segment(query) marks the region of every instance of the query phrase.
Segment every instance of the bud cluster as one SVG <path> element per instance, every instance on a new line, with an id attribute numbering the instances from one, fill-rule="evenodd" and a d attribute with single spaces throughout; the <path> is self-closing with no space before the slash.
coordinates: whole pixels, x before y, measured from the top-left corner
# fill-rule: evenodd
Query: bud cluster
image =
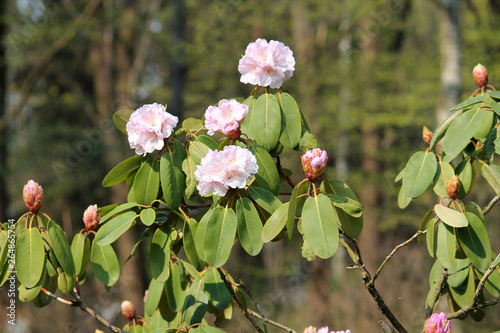
<path id="1" fill-rule="evenodd" d="M 23 198 L 26 206 L 31 213 L 36 214 L 40 210 L 43 197 L 43 191 L 42 186 L 30 179 L 24 187 L 23 192 Z"/>

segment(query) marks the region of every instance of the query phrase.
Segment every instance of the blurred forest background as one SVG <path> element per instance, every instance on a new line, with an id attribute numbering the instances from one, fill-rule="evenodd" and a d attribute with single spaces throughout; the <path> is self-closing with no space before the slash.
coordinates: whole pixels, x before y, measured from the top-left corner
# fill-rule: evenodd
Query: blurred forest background
<path id="1" fill-rule="evenodd" d="M 110 123 L 114 110 L 135 109 L 143 104 L 156 102 L 168 105 L 167 111 L 182 118 L 202 116 L 207 107 L 223 98 L 248 97 L 253 87 L 239 83 L 238 62 L 247 45 L 260 37 L 282 41 L 293 50 L 297 64 L 293 77 L 284 84 L 298 102 L 322 148 L 330 155 L 326 178 L 345 180 L 358 195 L 365 208 L 364 229 L 359 243 L 369 270 L 374 271 L 392 248 L 415 233 L 425 212 L 439 199 L 430 191 L 403 211 L 396 206 L 399 186 L 393 180 L 414 151 L 426 148 L 421 138 L 422 124 L 434 130 L 438 120 L 446 116 L 449 109 L 476 89 L 471 72 L 478 61 L 487 67 L 491 84 L 500 86 L 500 0 L 340 0 L 332 1 L 156 0 L 142 1 L 120 0 L 0 0 L 0 168 L 0 221 L 21 216 L 25 211 L 21 193 L 24 184 L 32 178 L 43 186 L 45 194 L 42 210 L 62 225 L 69 236 L 83 228 L 81 217 L 88 205 L 96 203 L 101 206 L 125 200 L 125 187 L 119 185 L 107 190 L 100 185 L 103 177 L 118 162 L 133 155 L 125 136 Z M 227 268 L 234 276 L 246 281 L 267 316 L 301 332 L 307 325 L 328 326 L 337 330 L 350 328 L 353 333 L 381 331 L 378 321 L 384 319 L 363 286 L 358 271 L 345 269 L 349 262 L 342 248 L 331 260 L 308 262 L 300 256 L 301 239 L 295 235 L 292 240 L 268 244 L 257 258 L 236 250 Z M 421 332 L 429 271 L 432 261 L 424 247 L 413 243 L 399 252 L 377 281 L 378 289 L 398 318 L 412 332 Z M 130 299 L 142 314 L 142 297 L 150 278 L 143 273 L 145 246 L 135 259 L 124 265 L 119 283 L 108 292 L 91 277 L 81 289 L 85 302 L 115 325 L 126 324 L 118 309 L 122 299 Z M 0 332 L 93 332 L 102 326 L 83 312 L 56 302 L 42 309 L 17 302 L 17 326 L 7 325 L 5 315 L 0 320 Z M 490 332 L 500 329 L 500 308 L 492 308 L 478 326 L 470 317 L 464 322 L 453 321 L 453 332 Z M 290 152 L 283 163 L 295 171 L 294 181 L 303 179 L 298 152 Z M 236 320 L 224 329 L 228 332 L 253 332 L 245 318 L 235 311 Z M 122 263 L 128 255 L 136 235 L 129 231 L 117 246 Z M 491 189 L 488 196 L 471 198 L 483 207 L 494 194 Z M 499 215 L 497 206 L 486 220 L 497 226 Z M 6 291 L 0 290 L 0 307 L 6 305 Z M 499 252 L 500 240 L 492 237 L 493 251 Z M 437 308 L 447 312 L 447 303 Z M 500 227 L 492 228 L 498 236 Z"/>

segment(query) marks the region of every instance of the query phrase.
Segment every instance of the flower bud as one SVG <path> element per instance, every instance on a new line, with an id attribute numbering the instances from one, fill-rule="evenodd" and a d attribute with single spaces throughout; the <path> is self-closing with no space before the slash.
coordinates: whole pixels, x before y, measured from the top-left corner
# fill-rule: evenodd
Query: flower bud
<path id="1" fill-rule="evenodd" d="M 429 146 L 433 136 L 433 132 L 429 130 L 426 126 L 423 126 L 423 138 L 424 142 L 426 142 Z"/>
<path id="2" fill-rule="evenodd" d="M 433 313 L 431 317 L 427 321 L 425 329 L 425 333 L 451 333 L 451 322 L 447 320 L 446 316 L 447 315 L 443 312 L 439 313 Z"/>
<path id="3" fill-rule="evenodd" d="M 472 74 L 473 72 L 473 77 L 475 82 L 481 87 L 487 86 L 488 82 L 488 74 L 486 69 L 483 65 L 479 64 L 474 67 Z"/>
<path id="4" fill-rule="evenodd" d="M 326 152 L 318 148 L 312 149 L 314 150 L 309 150 L 303 155 L 301 157 L 302 166 L 306 176 L 309 180 L 314 181 L 318 180 L 322 174 L 326 166 L 327 160 L 328 160 L 328 156 Z"/>
<path id="5" fill-rule="evenodd" d="M 85 229 L 89 231 L 95 230 L 98 226 L 101 215 L 97 214 L 98 209 L 97 205 L 90 205 L 85 211 L 83 215 L 83 221 L 85 225 Z"/>
<path id="6" fill-rule="evenodd" d="M 451 198 L 449 199 L 455 199 L 457 196 L 459 192 L 460 186 L 460 182 L 458 176 L 454 175 L 455 176 L 450 177 L 447 183 L 446 188 L 447 195 Z"/>
<path id="7" fill-rule="evenodd" d="M 130 320 L 134 319 L 136 315 L 135 308 L 135 307 L 130 301 L 126 300 L 121 303 L 121 310 L 123 315 L 129 320 Z"/>
<path id="8" fill-rule="evenodd" d="M 316 327 L 310 326 L 306 328 L 305 328 L 303 332 L 304 333 L 317 333 L 317 331 Z"/>
<path id="9" fill-rule="evenodd" d="M 43 191 L 42 186 L 32 180 L 31 180 L 24 186 L 23 193 L 23 198 L 26 206 L 30 212 L 35 214 L 39 211 L 41 207 L 41 203 L 43 199 Z"/>

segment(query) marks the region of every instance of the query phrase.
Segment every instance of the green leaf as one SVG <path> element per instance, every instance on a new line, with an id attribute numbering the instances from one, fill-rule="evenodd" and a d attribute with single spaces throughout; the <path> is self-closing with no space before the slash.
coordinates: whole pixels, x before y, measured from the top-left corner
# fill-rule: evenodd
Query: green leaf
<path id="1" fill-rule="evenodd" d="M 485 160 L 487 164 L 490 164 L 493 158 L 495 151 L 496 151 L 497 133 L 498 128 L 495 127 L 491 128 L 491 129 L 484 142 L 483 150 L 485 155 Z"/>
<path id="2" fill-rule="evenodd" d="M 148 258 L 149 265 L 152 275 L 158 282 L 162 283 L 166 281 L 169 276 L 169 264 L 172 247 L 177 237 L 177 231 L 170 225 L 164 224 L 158 229 L 157 229 L 153 236 L 150 252 Z"/>
<path id="3" fill-rule="evenodd" d="M 100 246 L 97 242 L 93 242 L 92 246 L 91 255 L 91 263 L 94 273 L 99 280 L 106 286 L 110 286 L 114 285 L 117 281 L 119 277 L 120 273 L 120 269 L 118 259 L 114 250 L 111 245 Z"/>
<path id="4" fill-rule="evenodd" d="M 189 149 L 189 155 L 195 163 L 195 165 L 199 165 L 201 163 L 201 159 L 208 153 L 209 149 L 214 150 L 218 150 L 218 144 L 207 136 L 200 135 L 196 140 L 190 142 Z"/>
<path id="5" fill-rule="evenodd" d="M 449 289 L 453 298 L 457 304 L 461 307 L 465 307 L 470 304 L 471 304 L 474 296 L 475 288 L 474 275 L 470 267 L 467 271 L 469 272 L 467 280 L 458 287 L 450 287 Z"/>
<path id="6" fill-rule="evenodd" d="M 357 201 L 352 199 L 345 196 L 339 195 L 327 194 L 326 196 L 329 198 L 334 206 L 339 208 L 346 212 L 348 214 L 354 217 L 358 217 L 362 216 L 363 208 L 363 206 Z"/>
<path id="7" fill-rule="evenodd" d="M 205 248 L 205 239 L 207 226 L 211 216 L 214 211 L 218 206 L 215 204 L 213 204 L 201 219 L 196 230 L 195 239 L 195 243 L 197 252 L 200 259 L 206 261 Z"/>
<path id="8" fill-rule="evenodd" d="M 301 131 L 302 127 L 301 120 L 301 116 L 299 108 L 296 102 L 290 94 L 286 93 L 277 93 L 277 97 L 279 104 L 281 108 L 281 134 L 279 140 L 284 147 L 292 149 L 296 147 L 299 143 L 301 136 Z"/>
<path id="9" fill-rule="evenodd" d="M 271 216 L 266 222 L 263 228 L 262 233 L 262 242 L 267 243 L 271 241 L 279 235 L 283 229 L 285 227 L 288 215 L 288 209 L 289 203 L 285 203 L 278 208 Z"/>
<path id="10" fill-rule="evenodd" d="M 500 295 L 500 273 L 497 268 L 491 274 L 486 281 L 484 287 L 495 297 L 499 297 Z M 483 274 L 476 269 L 475 270 L 476 274 L 480 280 L 483 276 Z"/>
<path id="11" fill-rule="evenodd" d="M 189 288 L 183 307 L 183 322 L 187 325 L 192 325 L 201 322 L 206 312 L 208 305 L 208 298 L 204 291 L 204 281 L 203 276 L 198 276 L 193 282 Z"/>
<path id="12" fill-rule="evenodd" d="M 305 201 L 305 197 L 297 198 L 307 192 L 309 183 L 304 181 L 295 186 L 290 197 L 289 202 L 286 226 L 289 238 L 291 240 L 292 236 L 295 223 L 295 219 L 297 211 L 301 203 Z"/>
<path id="13" fill-rule="evenodd" d="M 192 218 L 188 219 L 190 220 L 185 221 L 184 225 L 183 236 L 183 247 L 186 254 L 189 260 L 196 268 L 196 269 L 200 270 L 204 268 L 206 264 L 204 261 L 199 258 L 196 247 L 195 241 L 195 237 L 197 230 L 198 226 L 198 222 Z"/>
<path id="14" fill-rule="evenodd" d="M 19 285 L 18 290 L 18 297 L 20 301 L 25 302 L 29 302 L 35 299 L 39 294 L 44 284 L 47 277 L 46 271 L 42 271 L 41 277 L 37 284 L 33 287 L 32 288 L 28 288 L 24 285 L 23 284 Z M 41 267 L 45 267 L 45 259 L 44 257 L 43 266 Z"/>
<path id="15" fill-rule="evenodd" d="M 217 268 L 225 264 L 228 259 L 236 236 L 237 226 L 236 214 L 231 208 L 217 207 L 211 215 L 206 228 L 206 233 L 204 241 L 204 251 L 206 256 L 206 260 L 209 265 Z"/>
<path id="16" fill-rule="evenodd" d="M 160 182 L 159 173 L 159 169 L 158 160 L 151 158 L 147 158 L 142 164 L 134 178 L 134 196 L 137 203 L 143 205 L 150 205 L 152 201 L 156 199 L 158 195 L 159 188 Z"/>
<path id="17" fill-rule="evenodd" d="M 459 287 L 467 278 L 469 274 L 469 270 L 470 262 L 468 259 L 456 259 L 455 262 L 454 266 L 448 271 L 448 276 L 447 281 L 450 286 L 455 287 Z"/>
<path id="18" fill-rule="evenodd" d="M 65 273 L 70 276 L 74 278 L 76 274 L 75 273 L 75 266 L 72 255 L 70 246 L 65 234 L 61 227 L 54 221 L 49 221 L 47 230 L 53 250 L 58 261 Z"/>
<path id="19" fill-rule="evenodd" d="M 180 311 L 184 304 L 188 288 L 188 283 L 185 271 L 183 266 L 181 262 L 179 262 L 170 265 L 171 272 L 169 277 L 165 283 L 165 289 L 170 309 L 174 312 Z"/>
<path id="20" fill-rule="evenodd" d="M 128 202 L 130 203 L 125 203 L 118 205 L 114 208 L 101 217 L 99 224 L 102 224 L 114 216 L 119 214 L 125 211 L 137 206 L 138 205 L 134 202 Z"/>
<path id="21" fill-rule="evenodd" d="M 221 278 L 219 273 L 215 267 L 209 267 L 205 273 L 204 285 L 205 291 L 208 297 L 209 302 L 216 308 L 220 310 L 223 310 L 229 306 L 231 302 L 231 296 L 222 279 Z"/>
<path id="22" fill-rule="evenodd" d="M 480 103 L 487 100 L 487 97 L 485 96 L 477 95 L 479 96 L 472 97 L 460 103 L 451 109 L 451 111 L 453 111 L 463 109 L 475 104 Z"/>
<path id="23" fill-rule="evenodd" d="M 497 195 L 500 195 L 500 166 L 496 165 L 486 165 L 484 163 L 481 169 L 482 176 L 486 179 Z"/>
<path id="24" fill-rule="evenodd" d="M 182 200 L 184 188 L 185 188 L 185 179 L 182 170 L 182 159 L 179 153 L 175 152 L 171 152 L 169 153 L 164 153 L 161 158 L 160 166 L 161 172 L 161 183 L 163 191 L 163 194 L 167 207 L 172 210 L 177 210 Z"/>
<path id="25" fill-rule="evenodd" d="M 493 127 L 494 125 L 495 116 L 494 112 L 489 111 L 485 110 L 483 117 L 481 120 L 481 123 L 477 131 L 475 132 L 473 137 L 478 140 L 484 140 L 490 132 L 492 128 L 497 129 Z M 483 104 L 484 107 L 488 104 Z"/>
<path id="26" fill-rule="evenodd" d="M 500 92 L 498 91 L 489 91 L 487 92 L 490 97 L 494 99 L 498 99 L 496 100 L 500 99 Z"/>
<path id="27" fill-rule="evenodd" d="M 456 173 L 460 181 L 459 195 L 458 196 L 459 198 L 463 198 L 469 194 L 473 186 L 476 177 L 476 173 L 471 161 L 472 160 L 466 159 L 459 164 L 456 169 Z"/>
<path id="28" fill-rule="evenodd" d="M 248 189 L 248 190 L 253 200 L 261 207 L 269 213 L 272 214 L 280 207 L 282 206 L 282 202 L 273 194 L 265 189 L 257 187 L 251 186 Z"/>
<path id="29" fill-rule="evenodd" d="M 186 118 L 182 123 L 182 128 L 194 133 L 201 129 L 203 126 L 203 122 L 201 119 L 191 118 Z"/>
<path id="30" fill-rule="evenodd" d="M 251 106 L 249 111 L 250 115 L 249 121 L 251 136 L 258 144 L 264 147 L 267 151 L 271 151 L 276 145 L 280 136 L 281 126 L 281 113 L 279 104 L 274 95 L 266 93 L 258 97 L 257 101 Z"/>
<path id="31" fill-rule="evenodd" d="M 245 197 L 238 199 L 236 205 L 237 227 L 238 237 L 242 246 L 248 254 L 255 256 L 260 252 L 263 246 L 263 242 L 261 237 L 263 226 L 256 209 L 250 199 Z"/>
<path id="32" fill-rule="evenodd" d="M 452 227 L 460 228 L 465 227 L 469 224 L 468 223 L 467 219 L 464 214 L 460 212 L 437 203 L 434 207 L 437 216 L 446 224 Z"/>
<path id="33" fill-rule="evenodd" d="M 131 173 L 135 171 L 140 167 L 143 157 L 139 155 L 136 155 L 132 157 L 123 161 L 114 167 L 105 177 L 102 182 L 102 186 L 109 187 L 121 182 L 127 178 Z"/>
<path id="34" fill-rule="evenodd" d="M 129 211 L 115 217 L 99 228 L 98 232 L 96 233 L 95 240 L 100 246 L 108 245 L 112 243 L 116 240 L 130 228 L 138 215 L 134 211 Z"/>
<path id="35" fill-rule="evenodd" d="M 426 239 L 427 248 L 429 253 L 431 257 L 434 257 L 435 243 L 435 220 L 434 218 L 429 221 L 427 228 Z"/>
<path id="36" fill-rule="evenodd" d="M 90 240 L 82 234 L 79 233 L 75 235 L 71 244 L 71 251 L 73 258 L 75 266 L 77 276 L 81 277 L 85 274 L 88 261 L 89 257 L 88 256 L 90 252 Z"/>
<path id="37" fill-rule="evenodd" d="M 252 111 L 254 110 L 257 99 L 253 94 L 246 99 L 243 103 L 249 107 L 249 110 L 245 118 L 240 127 L 243 134 L 245 134 L 250 138 L 254 138 L 251 126 L 252 121 L 253 123 L 253 118 L 255 117 L 255 113 Z"/>
<path id="38" fill-rule="evenodd" d="M 321 258 L 325 259 L 333 256 L 337 249 L 339 241 L 339 234 L 332 205 L 328 197 L 322 194 L 320 194 L 314 197 L 309 197 L 304 204 L 302 218 L 302 226 L 304 238 L 314 253 Z"/>
<path id="39" fill-rule="evenodd" d="M 150 283 L 148 289 L 148 296 L 146 300 L 144 305 L 145 311 L 148 316 L 152 316 L 155 312 L 158 307 L 164 288 L 165 284 L 163 283 L 158 282 L 153 278 Z"/>
<path id="40" fill-rule="evenodd" d="M 194 173 L 196 169 L 196 165 L 194 161 L 191 157 L 189 157 L 182 162 L 182 169 L 186 176 L 185 183 L 186 187 L 185 192 L 187 198 L 190 198 L 196 193 L 198 181 L 196 179 L 194 175 Z"/>
<path id="41" fill-rule="evenodd" d="M 454 112 L 444 121 L 443 121 L 435 131 L 431 140 L 430 145 L 430 149 L 433 149 L 436 144 L 444 137 L 448 129 L 453 122 L 462 114 L 466 111 L 465 109 L 461 109 Z"/>
<path id="42" fill-rule="evenodd" d="M 413 155 L 408 162 L 405 168 L 405 172 L 403 178 L 402 190 L 404 191 L 407 197 L 416 198 L 422 194 L 432 182 L 436 173 L 437 165 L 435 154 L 429 151 L 427 152 L 418 152 Z"/>
<path id="43" fill-rule="evenodd" d="M 61 267 L 58 267 L 57 270 L 58 277 L 57 278 L 57 284 L 60 291 L 65 294 L 70 294 L 73 290 L 76 284 L 76 281 L 75 276 L 71 276 L 69 275 L 64 271 L 63 271 Z"/>
<path id="44" fill-rule="evenodd" d="M 37 285 L 41 278 L 44 266 L 44 247 L 42 238 L 39 231 L 35 228 L 28 229 L 23 229 L 17 238 L 15 255 L 16 259 L 15 264 L 19 281 L 27 288 L 32 288 Z"/>
<path id="45" fill-rule="evenodd" d="M 127 124 L 130 117 L 134 110 L 118 110 L 120 111 L 116 111 L 113 115 L 113 121 L 115 125 L 119 130 L 125 134 L 127 134 L 126 128 L 126 124 Z"/>
<path id="46" fill-rule="evenodd" d="M 156 218 L 156 211 L 152 208 L 146 208 L 148 209 L 143 209 L 140 214 L 141 221 L 142 221 L 144 225 L 149 226 L 151 226 L 154 222 Z"/>
<path id="47" fill-rule="evenodd" d="M 446 154 L 444 159 L 447 163 L 451 161 L 469 144 L 470 140 L 480 127 L 485 112 L 482 108 L 465 112 L 456 119 L 453 122 L 448 129 L 444 137 L 443 148 Z"/>
<path id="48" fill-rule="evenodd" d="M 477 268 L 481 271 L 486 271 L 490 265 L 491 261 L 490 255 L 491 253 L 491 247 L 487 231 L 485 226 L 481 219 L 472 213 L 466 211 L 465 215 L 469 223 L 467 227 L 456 229 L 457 236 L 463 249 L 467 256 L 474 265 Z"/>
<path id="49" fill-rule="evenodd" d="M 450 178 L 454 175 L 455 175 L 455 172 L 452 166 L 448 163 L 441 160 L 440 160 L 438 164 L 439 168 L 439 176 L 435 184 L 433 189 L 436 194 L 441 197 L 447 197 L 448 195 L 446 191 L 446 186 L 449 179 Z"/>
<path id="50" fill-rule="evenodd" d="M 402 186 L 398 194 L 398 206 L 402 209 L 406 208 L 411 202 L 412 198 L 406 194 L 403 188 Z"/>
<path id="51" fill-rule="evenodd" d="M 212 326 L 202 323 L 202 324 L 194 328 L 192 328 L 188 331 L 191 333 L 224 333 L 226 332 L 222 330 Z"/>
<path id="52" fill-rule="evenodd" d="M 456 241 L 453 228 L 446 224 L 440 223 L 437 229 L 437 241 L 436 252 L 438 259 L 442 266 L 449 268 L 453 268 L 455 261 Z"/>
<path id="53" fill-rule="evenodd" d="M 272 193 L 276 196 L 279 194 L 280 185 L 279 180 L 279 174 L 273 159 L 269 153 L 262 147 L 258 145 L 252 145 L 249 149 L 257 159 L 258 171 L 255 175 L 256 180 L 259 186 L 267 190 Z"/>

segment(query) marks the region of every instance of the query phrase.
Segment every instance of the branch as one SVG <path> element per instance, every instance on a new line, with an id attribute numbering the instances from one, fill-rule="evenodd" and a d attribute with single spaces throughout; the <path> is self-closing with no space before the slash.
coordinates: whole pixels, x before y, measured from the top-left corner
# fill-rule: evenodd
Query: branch
<path id="1" fill-rule="evenodd" d="M 261 318 L 265 332 L 268 333 L 267 330 L 266 319 L 261 310 L 259 305 L 257 301 L 253 295 L 248 289 L 245 284 L 240 281 L 240 284 L 238 286 L 242 288 L 247 293 L 254 303 L 259 313 L 259 317 Z"/>
<path id="2" fill-rule="evenodd" d="M 434 309 L 435 305 L 436 305 L 441 293 L 444 289 L 448 275 L 447 270 L 446 268 L 443 268 L 442 273 L 440 277 L 436 282 L 436 285 L 433 293 L 429 302 L 428 306 L 426 310 L 426 314 L 425 319 L 430 318 Z"/>
<path id="3" fill-rule="evenodd" d="M 486 207 L 482 211 L 484 215 L 485 215 L 490 212 L 490 211 L 495 204 L 500 200 L 500 196 L 495 196 Z"/>
<path id="4" fill-rule="evenodd" d="M 297 333 L 296 331 L 279 323 L 274 321 L 267 318 L 262 317 L 261 315 L 251 310 L 248 310 L 249 314 L 260 319 L 265 320 L 265 322 L 281 329 L 287 332 L 288 333 Z"/>
<path id="5" fill-rule="evenodd" d="M 51 45 L 51 47 L 42 54 L 38 61 L 30 71 L 21 86 L 21 89 L 19 95 L 19 103 L 14 107 L 0 119 L 0 131 L 2 131 L 15 116 L 19 114 L 28 100 L 29 94 L 34 84 L 48 66 L 56 54 L 66 47 L 69 42 L 74 38 L 78 30 L 87 23 L 101 2 L 103 0 L 93 0 L 88 3 L 80 16 L 76 19 L 71 27 L 58 39 Z"/>
<path id="6" fill-rule="evenodd" d="M 108 328 L 113 332 L 120 333 L 129 333 L 126 331 L 124 331 L 117 327 L 111 324 L 99 315 L 92 309 L 87 306 L 81 299 L 70 301 L 57 296 L 44 288 L 40 289 L 47 295 L 60 302 L 63 304 L 71 306 L 78 307 L 82 310 L 86 312 L 95 319 Z"/>

